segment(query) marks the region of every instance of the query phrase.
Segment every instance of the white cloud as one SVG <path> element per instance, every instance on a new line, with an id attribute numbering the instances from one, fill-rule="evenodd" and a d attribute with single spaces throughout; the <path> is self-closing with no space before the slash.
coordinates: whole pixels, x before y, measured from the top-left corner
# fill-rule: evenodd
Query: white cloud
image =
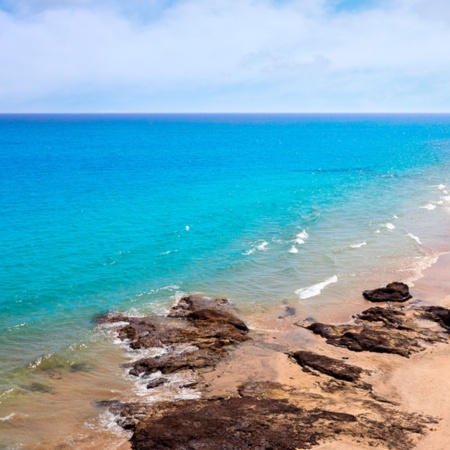
<path id="1" fill-rule="evenodd" d="M 446 42 L 450 42 L 450 11 L 444 0 L 400 0 L 388 2 L 373 2 L 370 8 L 333 12 L 330 2 L 311 0 L 272 1 L 266 0 L 181 0 L 177 1 L 139 0 L 124 9 L 125 2 L 98 0 L 19 0 L 12 11 L 0 14 L 0 111 L 68 111 L 73 110 L 174 111 L 446 111 L 450 105 L 448 74 L 450 67 Z"/>

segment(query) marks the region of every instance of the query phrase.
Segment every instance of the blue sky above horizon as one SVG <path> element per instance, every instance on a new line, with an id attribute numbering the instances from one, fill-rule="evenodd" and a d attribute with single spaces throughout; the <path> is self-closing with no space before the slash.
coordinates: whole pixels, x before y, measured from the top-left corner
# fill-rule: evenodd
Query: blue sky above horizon
<path id="1" fill-rule="evenodd" d="M 0 112 L 450 112 L 450 2 L 443 0 L 137 0 L 129 2 L 118 0 L 0 0 Z"/>

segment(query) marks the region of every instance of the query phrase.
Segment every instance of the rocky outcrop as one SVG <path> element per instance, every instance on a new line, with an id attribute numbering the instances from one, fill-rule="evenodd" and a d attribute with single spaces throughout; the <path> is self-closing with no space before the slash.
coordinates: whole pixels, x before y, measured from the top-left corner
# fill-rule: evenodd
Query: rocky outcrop
<path id="1" fill-rule="evenodd" d="M 433 418 L 405 413 L 389 405 L 368 399 L 363 395 L 355 396 L 355 390 L 345 384 L 334 390 L 325 385 L 318 393 L 300 391 L 279 383 L 267 381 L 246 383 L 238 388 L 237 396 L 162 403 L 151 405 L 139 403 L 133 404 L 112 404 L 113 411 L 119 411 L 118 423 L 124 428 L 133 432 L 130 441 L 134 450 L 174 449 L 213 449 L 226 450 L 245 449 L 280 450 L 309 449 L 324 442 L 342 439 L 356 440 L 371 446 L 401 450 L 410 450 L 422 435 L 436 422 Z"/>
<path id="2" fill-rule="evenodd" d="M 411 309 L 407 311 L 396 309 L 371 308 L 357 315 L 354 324 L 335 325 L 319 323 L 313 323 L 306 328 L 326 339 L 326 343 L 339 347 L 344 347 L 356 352 L 366 351 L 380 353 L 389 353 L 407 357 L 414 353 L 424 350 L 423 342 L 434 343 L 447 341 L 446 337 L 438 330 L 419 326 L 415 321 L 419 315 L 423 316 L 427 312 L 422 312 L 422 309 Z M 437 322 L 439 317 L 434 315 Z M 430 319 L 432 314 L 428 313 Z"/>
<path id="3" fill-rule="evenodd" d="M 371 352 L 396 354 L 407 357 L 414 353 L 424 350 L 423 342 L 432 343 L 448 341 L 442 332 L 450 332 L 450 311 L 445 308 L 433 306 L 425 307 L 411 306 L 407 308 L 402 306 L 376 307 L 370 308 L 356 315 L 354 323 L 341 325 L 334 325 L 315 322 L 304 327 L 325 338 L 328 344 L 339 347 L 343 347 L 356 352 L 367 351 Z M 364 291 L 363 295 L 372 301 L 404 301 L 411 298 L 407 284 L 395 282 L 389 284 L 384 288 L 376 289 L 372 291 Z M 441 329 L 425 326 L 419 323 L 416 319 L 424 319 L 434 322 L 439 325 Z"/>
<path id="4" fill-rule="evenodd" d="M 235 315 L 229 302 L 224 299 L 211 300 L 197 295 L 182 298 L 171 310 L 168 317 L 151 316 L 147 317 L 130 317 L 119 314 L 113 314 L 101 320 L 102 323 L 118 324 L 116 332 L 120 340 L 127 341 L 131 349 L 164 348 L 164 354 L 153 357 L 140 359 L 128 365 L 130 375 L 149 375 L 158 371 L 166 375 L 183 370 L 197 370 L 215 366 L 226 354 L 229 349 L 236 345 L 249 339 L 248 334 L 249 330 L 245 323 Z M 156 387 L 152 381 L 147 387 L 151 388 Z"/>
<path id="5" fill-rule="evenodd" d="M 402 310 L 398 310 L 390 309 L 379 307 L 374 307 L 364 311 L 360 313 L 356 316 L 360 320 L 368 322 L 380 322 L 384 323 L 386 327 L 392 327 L 401 326 L 405 318 L 405 314 Z"/>
<path id="6" fill-rule="evenodd" d="M 321 410 L 307 411 L 284 400 L 266 398 L 262 399 L 245 397 L 213 400 L 200 400 L 160 405 L 159 410 L 153 409 L 144 421 L 137 426 L 131 441 L 134 450 L 168 449 L 221 449 L 225 450 L 248 449 L 306 449 L 318 444 L 322 439 L 333 435 L 337 427 L 343 430 L 352 428 L 357 420 L 354 415 Z"/>
<path id="7" fill-rule="evenodd" d="M 329 356 L 304 350 L 284 351 L 256 339 L 245 345 L 268 346 L 276 352 L 281 352 L 286 359 L 285 364 L 297 371 L 288 379 L 302 378 L 302 383 L 284 384 L 271 380 L 252 380 L 229 388 L 226 395 L 180 401 L 161 401 L 157 403 L 123 403 L 116 401 L 97 402 L 99 407 L 106 407 L 117 416 L 117 424 L 133 433 L 130 440 L 133 450 L 168 449 L 209 449 L 228 450 L 243 449 L 280 450 L 309 449 L 324 442 L 336 440 L 361 442 L 365 446 L 409 450 L 437 423 L 436 418 L 404 412 L 394 402 L 376 395 L 367 380 L 371 373 L 357 366 Z M 180 300 L 171 310 L 168 317 L 129 317 L 118 314 L 109 315 L 101 321 L 116 324 L 116 334 L 133 349 L 151 349 L 158 346 L 163 350 L 159 356 L 142 358 L 126 366 L 130 374 L 148 379 L 147 387 L 152 393 L 170 383 L 171 373 L 187 372 L 198 376 L 180 387 L 199 385 L 200 393 L 207 393 L 209 386 L 205 379 L 205 369 L 210 371 L 238 345 L 250 339 L 248 328 L 225 299 L 210 300 L 199 295 L 190 295 Z M 377 307 L 366 310 L 354 317 L 353 324 L 335 325 L 308 322 L 306 328 L 325 338 L 328 344 L 359 352 L 363 351 L 392 353 L 407 357 L 413 353 L 423 349 L 421 342 L 438 342 L 447 340 L 446 333 L 450 332 L 450 311 L 439 307 L 406 308 L 402 307 Z M 422 326 L 416 319 L 435 321 L 435 328 Z M 221 377 L 216 371 L 209 373 L 209 380 Z M 252 347 L 246 347 L 244 355 L 251 354 Z"/>
<path id="8" fill-rule="evenodd" d="M 298 351 L 290 354 L 291 357 L 302 367 L 304 371 L 309 372 L 317 371 L 330 376 L 336 379 L 354 382 L 359 381 L 360 377 L 364 370 L 359 367 L 347 364 L 339 360 L 308 351 Z"/>
<path id="9" fill-rule="evenodd" d="M 399 282 L 392 282 L 385 287 L 372 290 L 365 290 L 362 294 L 365 299 L 372 302 L 404 302 L 412 298 L 409 292 L 409 287 L 405 283 Z"/>
<path id="10" fill-rule="evenodd" d="M 433 306 L 423 307 L 423 308 L 419 309 L 421 312 L 419 316 L 420 318 L 432 321 L 438 323 L 442 328 L 448 332 L 450 332 L 450 310 L 443 307 Z"/>

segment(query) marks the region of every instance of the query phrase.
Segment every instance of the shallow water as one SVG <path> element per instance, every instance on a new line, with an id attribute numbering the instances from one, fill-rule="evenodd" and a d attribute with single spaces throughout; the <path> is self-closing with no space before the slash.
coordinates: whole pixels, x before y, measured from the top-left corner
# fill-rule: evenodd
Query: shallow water
<path id="1" fill-rule="evenodd" d="M 287 304 L 296 309 L 297 316 L 337 321 L 362 304 L 360 291 L 397 279 L 411 281 L 442 252 L 450 251 L 450 116 L 274 116 L 266 115 L 148 116 L 0 116 L 0 205 L 1 211 L 0 296 L 0 449 L 63 445 L 77 449 L 83 437 L 76 432 L 81 423 L 86 436 L 104 427 L 91 401 L 137 395 L 119 365 L 127 358 L 100 330 L 95 332 L 92 317 L 107 310 L 122 310 L 134 313 L 162 312 L 183 292 L 198 291 L 231 298 L 256 328 L 269 316 L 277 317 Z"/>

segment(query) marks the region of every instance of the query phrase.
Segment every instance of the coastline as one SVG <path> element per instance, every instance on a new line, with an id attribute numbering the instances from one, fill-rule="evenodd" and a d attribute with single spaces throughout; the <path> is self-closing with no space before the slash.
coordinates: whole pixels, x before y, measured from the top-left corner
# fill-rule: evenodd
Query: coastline
<path id="1" fill-rule="evenodd" d="M 413 448 L 419 450 L 444 450 L 450 439 L 450 414 L 447 407 L 450 396 L 444 394 L 450 391 L 450 381 L 446 378 L 450 365 L 450 348 L 447 343 L 437 342 L 426 344 L 426 350 L 414 353 L 407 358 L 394 354 L 363 352 L 352 352 L 345 348 L 328 345 L 321 337 L 298 325 L 300 318 L 286 305 L 285 314 L 252 324 L 251 339 L 232 349 L 227 357 L 219 361 L 213 368 L 200 375 L 201 399 L 209 400 L 237 398 L 239 391 L 250 383 L 256 391 L 269 382 L 279 387 L 272 389 L 268 395 L 299 403 L 298 394 L 323 397 L 319 402 L 343 414 L 349 410 L 346 400 L 346 393 L 362 397 L 361 404 L 349 408 L 355 413 L 367 414 L 361 405 L 368 401 L 367 392 L 359 391 L 360 387 L 354 386 L 347 392 L 348 386 L 342 386 L 344 393 L 332 392 L 328 397 L 316 387 L 324 382 L 323 375 L 315 373 L 313 377 L 305 376 L 299 365 L 285 356 L 288 351 L 308 351 L 361 368 L 365 374 L 362 378 L 364 384 L 370 381 L 372 399 L 380 399 L 396 405 L 393 414 L 415 414 L 419 417 L 425 416 L 433 418 L 423 436 L 414 435 L 410 444 L 400 448 Z M 450 306 L 450 254 L 442 254 L 432 266 L 424 270 L 422 276 L 414 284 L 411 290 L 413 298 L 409 303 L 424 306 L 429 305 Z M 375 442 L 363 436 L 358 439 L 350 439 L 344 434 L 342 439 L 314 445 L 313 448 L 328 450 L 342 449 L 343 443 L 348 450 L 367 449 Z M 364 301 L 355 313 L 375 306 Z M 122 441 L 117 448 L 121 450 L 131 448 L 130 444 Z M 252 319 L 244 313 L 243 320 Z M 380 443 L 376 443 L 381 448 L 387 448 Z M 314 401 L 308 405 L 314 408 Z M 375 414 L 373 409 L 369 414 Z"/>

